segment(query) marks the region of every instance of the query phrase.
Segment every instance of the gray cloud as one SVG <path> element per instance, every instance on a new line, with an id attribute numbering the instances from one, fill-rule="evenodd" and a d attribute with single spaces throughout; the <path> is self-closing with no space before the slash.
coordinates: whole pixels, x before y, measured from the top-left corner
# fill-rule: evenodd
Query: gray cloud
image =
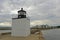
<path id="1" fill-rule="evenodd" d="M 46 24 L 57 25 L 59 25 L 60 23 L 59 19 L 60 21 L 60 0 L 0 0 L 0 22 L 11 22 L 12 15 L 13 16 L 15 17 L 17 15 L 14 16 L 14 12 L 16 14 L 15 12 L 21 8 L 21 7 L 25 8 L 23 9 L 26 10 L 28 15 L 29 15 L 29 16 L 31 20 L 31 22 L 41 20 L 39 21 L 44 20 L 42 21 L 47 20 L 51 21 L 50 22 Z M 12 13 L 12 11 L 13 11 L 13 12 Z M 57 24 L 54 24 L 55 23 Z"/>

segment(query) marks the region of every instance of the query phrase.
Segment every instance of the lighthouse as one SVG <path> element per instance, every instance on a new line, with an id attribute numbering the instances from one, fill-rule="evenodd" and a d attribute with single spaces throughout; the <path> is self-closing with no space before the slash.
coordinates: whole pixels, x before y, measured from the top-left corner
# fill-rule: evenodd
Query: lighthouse
<path id="1" fill-rule="evenodd" d="M 16 18 L 12 18 L 12 31 L 11 35 L 14 36 L 16 36 L 25 37 L 30 35 L 30 18 L 29 20 L 26 16 L 26 12 L 25 9 L 24 11 L 22 7 L 19 11 L 18 9 L 18 17 Z"/>

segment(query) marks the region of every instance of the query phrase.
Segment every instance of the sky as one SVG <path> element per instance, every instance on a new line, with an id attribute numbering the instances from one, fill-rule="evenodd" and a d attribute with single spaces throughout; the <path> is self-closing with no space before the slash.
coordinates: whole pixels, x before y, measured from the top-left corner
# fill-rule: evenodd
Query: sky
<path id="1" fill-rule="evenodd" d="M 33 26 L 36 25 L 40 25 L 47 24 L 52 26 L 53 24 L 53 26 L 58 25 L 60 25 L 60 0 L 0 0 L 0 26 L 11 26 L 12 22 L 12 18 L 16 18 L 18 14 L 17 11 L 21 9 L 19 8 L 24 8 L 25 11 L 27 11 L 27 16 L 30 20 L 30 24 Z"/>

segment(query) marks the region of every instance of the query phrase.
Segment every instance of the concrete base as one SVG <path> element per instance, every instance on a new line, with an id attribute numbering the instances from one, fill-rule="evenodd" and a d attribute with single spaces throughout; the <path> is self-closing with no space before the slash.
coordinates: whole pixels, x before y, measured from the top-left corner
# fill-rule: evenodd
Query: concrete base
<path id="1" fill-rule="evenodd" d="M 30 20 L 26 18 L 22 18 L 20 19 L 12 19 L 12 34 L 10 35 L 14 36 L 18 36 L 25 37 L 29 35 L 30 35 Z"/>

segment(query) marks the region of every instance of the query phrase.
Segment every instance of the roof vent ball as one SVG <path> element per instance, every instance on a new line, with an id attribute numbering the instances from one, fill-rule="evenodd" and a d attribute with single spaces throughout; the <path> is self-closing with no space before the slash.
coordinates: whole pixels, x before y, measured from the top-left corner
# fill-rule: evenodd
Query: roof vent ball
<path id="1" fill-rule="evenodd" d="M 23 10 L 23 8 L 20 9 Z"/>

